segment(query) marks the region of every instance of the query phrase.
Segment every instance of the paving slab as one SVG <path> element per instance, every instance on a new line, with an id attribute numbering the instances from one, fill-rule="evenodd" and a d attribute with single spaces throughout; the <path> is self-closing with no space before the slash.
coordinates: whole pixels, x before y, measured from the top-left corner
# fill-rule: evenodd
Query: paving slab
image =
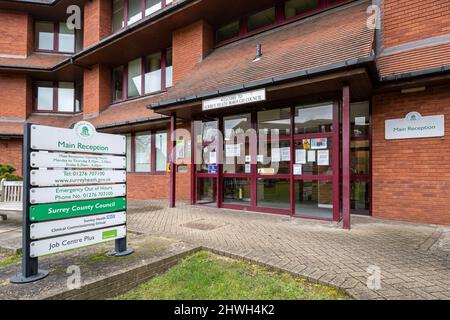
<path id="1" fill-rule="evenodd" d="M 342 229 L 341 225 L 331 222 L 314 221 L 275 215 L 193 206 L 183 203 L 177 203 L 177 208 L 169 208 L 167 201 L 131 201 L 128 219 L 128 225 L 131 230 L 154 236 L 158 235 L 209 248 L 261 263 L 284 269 L 300 276 L 310 277 L 336 286 L 345 287 L 354 297 L 364 299 L 450 299 L 450 271 L 449 242 L 450 229 L 443 226 L 384 221 L 368 217 L 352 216 L 352 229 L 348 231 Z M 369 288 L 367 284 L 374 274 L 374 270 L 379 270 L 381 286 Z M 197 224 L 198 228 L 191 228 Z"/>

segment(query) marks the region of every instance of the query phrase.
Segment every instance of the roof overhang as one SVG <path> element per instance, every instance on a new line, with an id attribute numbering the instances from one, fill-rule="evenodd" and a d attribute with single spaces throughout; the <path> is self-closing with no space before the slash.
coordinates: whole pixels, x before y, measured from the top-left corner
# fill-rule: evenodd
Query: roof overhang
<path id="1" fill-rule="evenodd" d="M 370 97 L 373 86 L 377 84 L 378 80 L 375 64 L 374 57 L 367 57 L 344 62 L 301 71 L 280 76 L 242 84 L 232 87 L 224 88 L 220 88 L 216 90 L 170 100 L 160 101 L 149 105 L 148 108 L 153 110 L 158 113 L 169 116 L 175 113 L 179 118 L 190 119 L 196 115 L 206 113 L 202 111 L 202 101 L 204 100 L 262 88 L 266 88 L 267 100 L 259 105 L 263 108 L 278 102 L 297 101 L 314 97 L 326 99 L 332 97 L 340 96 L 343 83 L 349 83 L 351 90 L 351 99 L 364 99 Z M 243 105 L 234 107 L 220 109 L 211 111 L 213 113 L 218 111 L 223 113 L 238 108 L 242 109 Z"/>

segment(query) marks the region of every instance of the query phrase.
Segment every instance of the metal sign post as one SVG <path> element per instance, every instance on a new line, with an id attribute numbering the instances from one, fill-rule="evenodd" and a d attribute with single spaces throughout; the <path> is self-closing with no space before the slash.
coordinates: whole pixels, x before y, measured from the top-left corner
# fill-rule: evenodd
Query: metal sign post
<path id="1" fill-rule="evenodd" d="M 24 126 L 23 151 L 23 215 L 23 225 L 22 230 L 23 234 L 22 245 L 22 271 L 10 279 L 11 283 L 24 283 L 33 282 L 45 278 L 48 274 L 48 270 L 40 270 L 38 267 L 38 257 L 32 258 L 30 254 L 30 247 L 31 243 L 30 234 L 30 217 L 29 213 L 30 209 L 30 191 L 31 187 L 29 174 L 31 170 L 30 161 L 31 147 L 30 149 L 31 131 L 31 124 L 27 122 Z"/>
<path id="2" fill-rule="evenodd" d="M 82 121 L 76 124 L 74 129 L 55 128 L 27 123 L 24 127 L 23 156 L 24 193 L 23 198 L 23 232 L 22 271 L 11 278 L 11 283 L 26 283 L 43 279 L 48 275 L 48 271 L 38 269 L 38 257 L 114 240 L 116 249 L 107 255 L 118 257 L 131 254 L 135 250 L 127 248 L 126 227 L 126 142 L 124 136 L 98 133 L 90 123 Z M 74 225 L 78 227 L 77 231 L 71 230 Z"/>

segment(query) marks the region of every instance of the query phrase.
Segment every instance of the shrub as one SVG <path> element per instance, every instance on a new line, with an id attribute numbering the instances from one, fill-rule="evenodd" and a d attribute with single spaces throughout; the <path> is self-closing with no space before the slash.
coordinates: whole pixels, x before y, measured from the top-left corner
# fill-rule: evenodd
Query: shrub
<path id="1" fill-rule="evenodd" d="M 9 164 L 0 164 L 0 181 L 4 179 L 5 179 L 8 181 L 21 181 L 24 179 L 23 178 L 13 173 L 17 172 L 16 171 L 16 168 L 13 166 Z"/>

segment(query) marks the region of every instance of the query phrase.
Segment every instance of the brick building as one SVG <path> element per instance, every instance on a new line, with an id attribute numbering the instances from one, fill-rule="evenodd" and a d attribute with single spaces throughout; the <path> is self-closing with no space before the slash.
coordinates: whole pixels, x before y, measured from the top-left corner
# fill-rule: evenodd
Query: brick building
<path id="1" fill-rule="evenodd" d="M 189 201 L 196 204 L 336 221 L 343 219 L 347 226 L 350 213 L 397 220 L 450 225 L 450 162 L 449 133 L 445 126 L 450 116 L 450 2 L 446 0 L 358 0 L 268 0 L 248 1 L 202 0 L 50 0 L 0 1 L 0 163 L 11 163 L 20 169 L 23 126 L 24 122 L 65 127 L 84 119 L 94 124 L 98 131 L 125 134 L 128 140 L 128 197 L 134 199 L 154 198 Z M 249 137 L 236 141 L 234 132 L 246 132 L 250 129 L 257 131 L 258 145 L 253 147 Z M 80 8 L 81 28 L 72 30 L 66 22 L 76 10 Z M 224 134 L 224 147 L 215 148 L 211 128 Z M 175 128 L 190 132 L 188 136 L 170 136 Z M 265 151 L 258 142 L 267 142 Z"/>

